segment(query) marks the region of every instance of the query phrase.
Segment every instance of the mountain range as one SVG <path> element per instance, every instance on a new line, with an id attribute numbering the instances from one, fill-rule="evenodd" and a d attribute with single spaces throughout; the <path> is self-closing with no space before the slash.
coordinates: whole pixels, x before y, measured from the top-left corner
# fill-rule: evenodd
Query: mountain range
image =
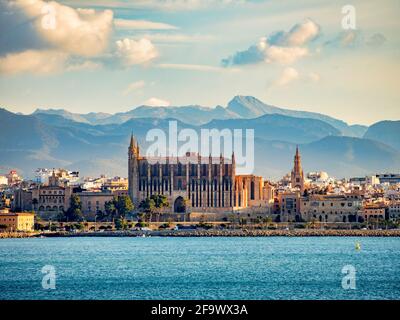
<path id="1" fill-rule="evenodd" d="M 226 107 L 218 106 L 214 108 L 200 106 L 196 105 L 184 106 L 155 107 L 142 105 L 135 108 L 127 112 L 114 114 L 100 113 L 92 113 L 82 114 L 72 113 L 62 109 L 38 109 L 32 114 L 55 114 L 74 121 L 79 122 L 96 125 L 105 124 L 120 124 L 131 119 L 142 118 L 157 118 L 162 119 L 171 118 L 176 119 L 188 124 L 203 125 L 213 120 L 236 119 L 251 119 L 268 114 L 275 114 L 301 118 L 309 118 L 323 121 L 331 125 L 340 131 L 344 135 L 358 137 L 362 137 L 367 130 L 367 126 L 357 125 L 350 126 L 343 121 L 318 113 L 285 109 L 266 104 L 256 98 L 249 96 L 235 96 Z"/>
<path id="2" fill-rule="evenodd" d="M 318 113 L 291 110 L 268 105 L 253 97 L 243 96 L 235 96 L 226 107 L 219 106 L 212 108 L 198 106 L 166 107 L 139 106 L 127 112 L 114 114 L 100 113 L 77 114 L 63 110 L 51 109 L 47 110 L 39 109 L 29 115 L 16 114 L 0 108 L 0 172 L 14 167 L 28 177 L 32 177 L 34 170 L 39 167 L 65 167 L 72 170 L 78 170 L 85 176 L 101 174 L 127 176 L 127 148 L 131 131 L 137 137 L 143 149 L 147 146 L 145 139 L 148 129 L 159 128 L 168 133 L 169 120 L 176 119 L 179 129 L 190 128 L 198 131 L 203 128 L 227 129 L 255 129 L 255 173 L 271 179 L 278 179 L 291 170 L 296 144 L 300 147 L 305 171 L 326 171 L 336 177 L 354 176 L 393 171 L 398 172 L 400 168 L 400 121 L 381 121 L 369 127 L 358 125 L 349 125 L 343 121 Z"/>

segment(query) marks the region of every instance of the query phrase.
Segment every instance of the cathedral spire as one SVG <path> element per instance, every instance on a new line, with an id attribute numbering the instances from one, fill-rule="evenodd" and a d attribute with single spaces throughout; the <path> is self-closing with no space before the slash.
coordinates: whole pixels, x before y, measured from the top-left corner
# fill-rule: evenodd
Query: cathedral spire
<path id="1" fill-rule="evenodd" d="M 133 131 L 132 130 L 130 141 L 130 149 L 132 150 L 135 146 L 135 139 L 133 135 Z"/>
<path id="2" fill-rule="evenodd" d="M 129 155 L 132 156 L 132 155 L 138 157 L 139 155 L 139 146 L 138 142 L 135 138 L 132 131 L 130 141 L 130 144 L 128 150 Z"/>
<path id="3" fill-rule="evenodd" d="M 301 192 L 303 192 L 304 186 L 304 174 L 302 169 L 300 152 L 299 151 L 298 144 L 296 147 L 296 152 L 294 158 L 294 165 L 293 169 L 291 173 L 291 181 L 292 187 L 297 188 L 299 188 Z"/>
<path id="4" fill-rule="evenodd" d="M 298 144 L 296 147 L 296 153 L 294 159 L 294 170 L 296 174 L 300 174 L 300 171 L 302 171 L 301 162 L 301 157 L 299 151 Z"/>

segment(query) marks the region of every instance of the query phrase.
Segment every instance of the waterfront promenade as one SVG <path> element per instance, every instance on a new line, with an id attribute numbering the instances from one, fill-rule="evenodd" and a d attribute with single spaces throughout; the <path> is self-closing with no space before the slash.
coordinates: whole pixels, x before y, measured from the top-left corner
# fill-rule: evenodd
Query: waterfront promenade
<path id="1" fill-rule="evenodd" d="M 16 238 L 39 237 L 147 237 L 234 237 L 319 237 L 400 237 L 400 229 L 380 230 L 334 230 L 312 229 L 277 230 L 238 229 L 234 229 L 218 230 L 214 229 L 204 230 L 196 229 L 198 230 L 157 230 L 147 231 L 135 230 L 123 231 L 83 232 L 47 232 L 25 233 L 0 233 L 0 238 Z"/>

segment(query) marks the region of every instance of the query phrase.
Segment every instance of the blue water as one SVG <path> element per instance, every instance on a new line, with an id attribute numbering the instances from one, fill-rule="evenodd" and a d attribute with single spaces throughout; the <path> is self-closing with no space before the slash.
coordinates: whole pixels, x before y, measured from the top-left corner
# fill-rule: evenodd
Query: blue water
<path id="1" fill-rule="evenodd" d="M 303 238 L 270 237 L 265 238 L 55 238 L 33 239 L 0 239 L 0 299 L 400 299 L 400 238 L 335 238 L 331 237 Z M 53 265 L 56 271 L 56 290 L 46 290 L 42 289 L 42 268 L 46 265 Z M 342 288 L 342 267 L 350 264 L 356 268 L 356 289 L 346 290 Z M 362 245 L 361 251 L 355 251 L 355 244 L 358 240 Z"/>

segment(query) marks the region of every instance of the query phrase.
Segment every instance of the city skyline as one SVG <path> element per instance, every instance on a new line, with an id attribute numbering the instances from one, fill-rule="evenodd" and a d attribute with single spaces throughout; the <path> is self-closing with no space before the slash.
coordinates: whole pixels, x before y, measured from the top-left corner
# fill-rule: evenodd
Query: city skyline
<path id="1" fill-rule="evenodd" d="M 2 29 L 6 31 L 0 39 L 0 105 L 14 112 L 31 113 L 37 108 L 65 109 L 77 113 L 102 112 L 113 113 L 127 111 L 142 104 L 172 106 L 197 104 L 212 107 L 225 104 L 235 95 L 253 95 L 270 104 L 290 109 L 318 112 L 343 120 L 351 124 L 371 124 L 381 120 L 400 118 L 398 103 L 400 96 L 396 87 L 397 76 L 400 70 L 399 59 L 400 38 L 396 31 L 400 24 L 396 18 L 400 10 L 399 4 L 394 1 L 377 2 L 355 1 L 356 30 L 344 30 L 341 25 L 345 3 L 322 3 L 311 1 L 301 7 L 292 0 L 283 6 L 277 2 L 255 1 L 121 1 L 56 1 L 42 12 L 45 2 L 20 0 L 14 2 L 2 1 L 0 18 Z M 51 13 L 60 18 L 53 29 Z M 76 25 L 80 26 L 79 32 L 73 32 Z"/>

